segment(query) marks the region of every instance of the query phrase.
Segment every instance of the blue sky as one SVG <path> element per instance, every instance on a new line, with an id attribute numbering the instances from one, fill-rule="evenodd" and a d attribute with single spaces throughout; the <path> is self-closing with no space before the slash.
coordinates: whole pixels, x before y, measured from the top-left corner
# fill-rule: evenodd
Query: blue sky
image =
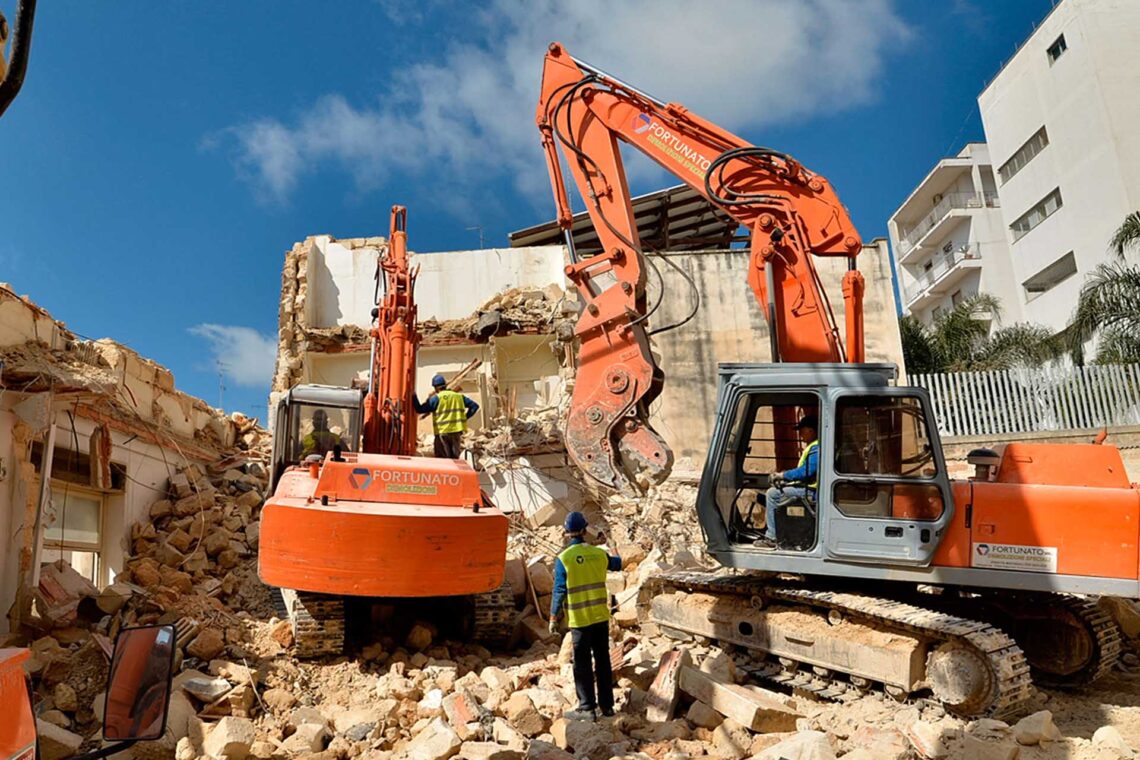
<path id="1" fill-rule="evenodd" d="M 1053 0 L 725 0 L 721 2 L 490 2 L 473 6 L 430 1 L 152 3 L 62 2 L 40 4 L 25 89 L 0 122 L 4 193 L 0 247 L 0 281 L 10 282 L 83 336 L 114 338 L 173 369 L 179 387 L 216 404 L 219 398 L 218 363 L 225 367 L 224 407 L 262 417 L 274 350 L 281 257 L 295 241 L 320 232 L 342 237 L 386 234 L 388 206 L 408 205 L 411 248 L 426 251 L 478 248 L 477 224 L 490 245 L 506 245 L 506 233 L 553 218 L 553 207 L 533 120 L 544 45 L 560 39 L 573 53 L 666 100 L 673 100 L 757 143 L 789 152 L 834 183 L 865 239 L 886 234 L 886 219 L 938 158 L 982 137 L 975 96 L 1051 6 Z M 635 191 L 644 193 L 674 183 L 655 168 L 635 159 L 630 166 Z M 0 9 L 12 18 L 15 0 L 0 0 Z"/>

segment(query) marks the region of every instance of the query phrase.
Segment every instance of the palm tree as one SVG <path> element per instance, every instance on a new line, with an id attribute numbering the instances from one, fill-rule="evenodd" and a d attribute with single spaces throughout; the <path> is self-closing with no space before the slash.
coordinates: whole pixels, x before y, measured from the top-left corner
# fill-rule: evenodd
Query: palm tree
<path id="1" fill-rule="evenodd" d="M 1102 364 L 1140 362 L 1140 267 L 1126 263 L 1125 256 L 1130 249 L 1140 249 L 1140 212 L 1134 212 L 1127 215 L 1110 240 L 1109 247 L 1116 259 L 1096 266 L 1087 276 L 1079 297 L 1077 306 L 1067 330 L 1071 353 L 1079 363 L 1083 357 L 1083 345 L 1095 336 L 1098 340 L 1097 352 L 1094 361 Z"/>
<path id="2" fill-rule="evenodd" d="M 1001 308 L 1000 300 L 991 294 L 980 293 L 963 301 L 948 312 L 940 315 L 930 327 L 910 316 L 903 317 L 900 322 L 904 359 L 908 373 L 921 374 L 948 372 L 997 370 L 1039 365 L 1058 356 L 1062 351 L 1053 333 L 1044 326 L 1021 323 L 991 331 L 990 321 L 1000 316 Z"/>

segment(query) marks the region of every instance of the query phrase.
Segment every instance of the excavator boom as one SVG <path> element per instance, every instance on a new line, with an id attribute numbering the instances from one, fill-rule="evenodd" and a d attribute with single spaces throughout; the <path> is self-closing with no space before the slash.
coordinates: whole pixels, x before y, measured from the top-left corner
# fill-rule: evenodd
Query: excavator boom
<path id="1" fill-rule="evenodd" d="M 364 402 L 363 450 L 371 453 L 409 456 L 414 454 L 416 446 L 416 419 L 412 405 L 417 352 L 421 337 L 417 327 L 417 311 L 413 295 L 418 269 L 410 269 L 407 248 L 406 207 L 393 205 L 391 213 L 390 236 L 387 255 L 379 261 L 377 272 L 378 288 L 383 285 L 383 299 L 373 311 L 374 324 L 371 330 L 372 346 L 368 392 Z"/>
<path id="2" fill-rule="evenodd" d="M 649 406 L 660 392 L 665 377 L 650 352 L 648 320 L 657 307 L 649 305 L 646 290 L 646 264 L 618 142 L 637 148 L 716 205 L 751 233 L 751 259 L 748 282 L 769 323 L 773 361 L 801 362 L 863 362 L 862 307 L 863 281 L 854 264 L 863 243 L 829 182 L 784 153 L 753 145 L 675 103 L 665 103 L 571 56 L 556 42 L 546 55 L 536 120 L 541 134 L 561 226 L 572 256 L 566 272 L 586 304 L 575 329 L 581 344 L 577 379 L 566 429 L 566 444 L 572 460 L 595 481 L 614 490 L 634 490 L 668 476 L 673 455 L 649 422 Z M 560 153 L 593 221 L 603 248 L 598 255 L 579 260 L 570 233 L 572 214 L 563 174 Z M 846 340 L 842 339 L 813 262 L 814 255 L 846 257 L 849 270 L 844 280 Z"/>

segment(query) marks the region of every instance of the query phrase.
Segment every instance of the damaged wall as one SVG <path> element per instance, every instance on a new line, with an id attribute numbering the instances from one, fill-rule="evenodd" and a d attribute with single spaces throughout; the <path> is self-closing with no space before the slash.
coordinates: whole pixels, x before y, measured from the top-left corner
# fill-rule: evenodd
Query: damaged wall
<path id="1" fill-rule="evenodd" d="M 415 292 L 424 342 L 420 347 L 416 386 L 426 396 L 435 373 L 454 374 L 476 358 L 484 365 L 464 381 L 462 390 L 477 400 L 483 409 L 470 423 L 477 430 L 490 418 L 497 415 L 503 399 L 527 407 L 550 395 L 534 389 L 535 378 L 559 374 L 548 323 L 561 314 L 563 249 L 557 245 L 520 249 L 490 249 L 442 254 L 412 254 L 412 266 L 420 268 Z M 271 411 L 279 394 L 302 382 L 346 386 L 368 368 L 370 315 L 376 301 L 375 262 L 387 247 L 384 238 L 373 237 L 338 240 L 323 234 L 305 239 L 287 252 L 283 269 L 277 362 L 270 400 Z M 515 301 L 487 303 L 511 288 L 537 292 L 531 299 L 548 303 L 549 308 L 532 315 Z M 501 314 L 505 325 L 483 325 L 471 315 L 492 310 Z M 421 421 L 421 434 L 431 434 L 430 419 Z M 505 331 L 524 334 L 494 335 Z M 494 373 L 501 366 L 503 375 Z"/>
<path id="2" fill-rule="evenodd" d="M 478 432 L 499 416 L 513 417 L 559 404 L 563 381 L 572 376 L 555 333 L 569 330 L 579 308 L 564 275 L 566 251 L 561 245 L 413 255 L 421 269 L 416 292 L 424 341 L 420 351 L 417 387 L 426 392 L 435 372 L 454 373 L 476 357 L 485 363 L 462 389 L 480 402 L 482 409 L 471 425 Z M 653 411 L 656 426 L 676 452 L 678 470 L 694 470 L 702 465 L 715 414 L 717 363 L 731 361 L 768 361 L 767 326 L 747 284 L 747 249 L 667 253 L 700 289 L 702 307 L 690 323 L 653 339 L 668 381 Z M 284 269 L 278 370 L 273 389 L 277 394 L 302 381 L 344 386 L 367 367 L 369 355 L 367 331 L 375 290 L 370 275 L 384 243 L 377 237 L 341 241 L 321 235 L 297 244 L 287 255 Z M 576 495 L 565 491 L 566 472 L 549 462 L 550 445 L 532 451 L 518 472 L 504 472 L 502 458 L 513 442 L 508 434 L 506 443 L 480 455 L 497 461 L 493 480 L 484 479 L 504 503 L 530 513 L 550 502 L 577 503 Z M 868 360 L 900 364 L 902 359 L 886 241 L 877 239 L 865 248 L 859 264 L 867 283 L 865 303 Z M 663 325 L 684 319 L 691 306 L 690 287 L 672 267 L 660 266 L 667 295 L 652 324 Z M 843 302 L 840 287 L 846 260 L 820 260 L 818 266 L 840 320 Z M 430 420 L 421 421 L 421 435 L 430 435 Z M 506 323 L 487 325 L 489 315 Z M 368 319 L 355 325 L 350 318 Z"/>
<path id="3" fill-rule="evenodd" d="M 0 284 L 0 523 L 4 545 L 0 575 L 0 612 L 6 613 L 15 601 L 21 578 L 31 573 L 37 557 L 46 563 L 59 558 L 60 550 L 45 551 L 33 541 L 39 501 L 39 472 L 45 459 L 50 460 L 54 495 L 45 506 L 44 526 L 61 525 L 73 503 L 68 532 L 83 511 L 79 500 L 95 505 L 102 524 L 83 526 L 98 534 L 99 569 L 92 580 L 106 584 L 122 569 L 129 525 L 145 516 L 149 504 L 161 496 L 173 468 L 188 461 L 212 462 L 220 458 L 253 429 L 256 422 L 236 414 L 232 419 L 200 400 L 177 390 L 169 370 L 108 339 L 85 342 L 28 299 L 17 296 L 9 286 Z M 53 423 L 56 433 L 50 458 L 46 453 Z M 8 629 L 7 617 L 0 621 L 0 632 Z"/>

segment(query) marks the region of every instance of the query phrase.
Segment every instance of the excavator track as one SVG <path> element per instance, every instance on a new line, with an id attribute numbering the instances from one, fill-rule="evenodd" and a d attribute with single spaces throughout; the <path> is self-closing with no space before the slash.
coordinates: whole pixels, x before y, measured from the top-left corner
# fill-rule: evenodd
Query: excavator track
<path id="1" fill-rule="evenodd" d="M 982 595 L 981 600 L 990 611 L 990 620 L 1021 640 L 1036 683 L 1055 688 L 1073 688 L 1091 683 L 1110 673 L 1122 655 L 1123 642 L 1120 630 L 1109 614 L 1099 607 L 1095 599 L 1059 594 L 1010 593 L 1001 595 Z"/>
<path id="2" fill-rule="evenodd" d="M 1009 636 L 990 624 L 889 599 L 877 598 L 861 594 L 819 590 L 791 585 L 767 576 L 720 576 L 697 572 L 675 572 L 656 575 L 648 585 L 652 597 L 675 591 L 748 599 L 757 610 L 773 602 L 825 612 L 833 622 L 848 619 L 894 634 L 912 637 L 924 645 L 916 656 L 923 656 L 924 679 L 908 688 L 886 682 L 881 683 L 889 695 L 901 701 L 928 687 L 947 710 L 964 717 L 1009 717 L 1024 710 L 1033 692 L 1030 668 L 1022 649 Z M 806 690 L 825 698 L 840 698 L 875 686 L 871 679 L 846 671 L 844 663 L 801 660 L 784 656 L 779 658 L 783 672 L 767 668 L 759 674 L 797 689 Z M 766 651 L 738 637 L 731 643 Z M 675 621 L 657 620 L 659 624 L 676 629 Z"/>
<path id="3" fill-rule="evenodd" d="M 343 600 L 339 597 L 285 589 L 281 589 L 281 597 L 294 634 L 294 653 L 296 657 L 306 659 L 342 654 L 345 640 L 345 620 Z"/>
<path id="4" fill-rule="evenodd" d="M 480 644 L 491 647 L 499 647 L 508 645 L 515 631 L 516 615 L 513 591 L 509 583 L 505 582 L 497 590 L 473 596 L 474 606 L 471 639 Z"/>

